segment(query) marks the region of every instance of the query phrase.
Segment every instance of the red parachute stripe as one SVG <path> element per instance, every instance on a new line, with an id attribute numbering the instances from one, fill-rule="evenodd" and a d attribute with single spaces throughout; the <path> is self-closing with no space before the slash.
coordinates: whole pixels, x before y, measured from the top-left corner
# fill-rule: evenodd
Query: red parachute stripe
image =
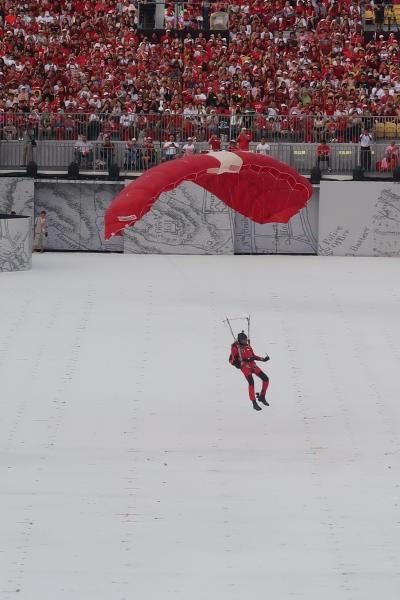
<path id="1" fill-rule="evenodd" d="M 113 235 L 121 235 L 124 228 L 133 225 L 147 213 L 161 194 L 175 188 L 184 181 L 191 181 L 213 194 L 230 207 L 241 214 L 258 223 L 279 222 L 286 222 L 306 204 L 312 193 L 312 187 L 308 181 L 289 166 L 268 156 L 242 151 L 235 152 L 219 152 L 195 155 L 166 162 L 147 171 L 121 191 L 112 202 L 105 216 L 105 236 L 107 240 Z"/>

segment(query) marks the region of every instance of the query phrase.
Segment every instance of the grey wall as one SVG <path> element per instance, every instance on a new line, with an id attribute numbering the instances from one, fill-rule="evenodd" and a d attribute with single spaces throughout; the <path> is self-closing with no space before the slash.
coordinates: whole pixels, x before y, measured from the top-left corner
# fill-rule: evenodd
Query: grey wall
<path id="1" fill-rule="evenodd" d="M 34 180 L 30 178 L 6 177 L 0 177 L 0 213 L 9 213 L 14 210 L 19 215 L 33 216 L 34 202 Z"/>
<path id="2" fill-rule="evenodd" d="M 117 251 L 131 253 L 212 254 L 251 253 L 290 253 L 365 256 L 400 256 L 400 184 L 395 182 L 322 181 L 319 189 L 315 188 L 313 196 L 305 208 L 286 224 L 274 224 L 258 225 L 229 209 L 215 197 L 189 181 L 172 192 L 162 195 L 146 216 L 133 227 L 126 230 L 123 237 L 116 236 L 106 243 L 104 239 L 104 214 L 113 199 L 123 188 L 126 183 L 59 180 L 36 180 L 20 177 L 0 178 L 0 213 L 12 211 L 32 217 L 34 204 L 36 215 L 42 208 L 47 211 L 49 228 L 48 249 L 60 250 Z M 10 230 L 1 234 L 10 243 Z"/>
<path id="3" fill-rule="evenodd" d="M 327 182 L 321 182 L 321 191 L 319 213 L 319 255 L 349 256 L 400 256 L 400 184 L 395 182 L 371 182 L 343 182 L 331 184 Z"/>
<path id="4" fill-rule="evenodd" d="M 192 182 L 185 182 L 170 192 L 162 194 L 159 199 L 145 216 L 132 227 L 124 231 L 124 252 L 129 253 L 195 254 L 232 254 L 234 250 L 234 227 L 232 211 L 217 198 Z"/>
<path id="5" fill-rule="evenodd" d="M 49 234 L 47 248 L 55 250 L 106 251 L 123 251 L 123 238 L 115 237 L 109 242 L 104 241 L 104 215 L 112 200 L 124 186 L 124 183 L 101 182 L 103 183 L 72 181 L 37 180 L 35 184 L 35 214 L 46 209 Z"/>
<path id="6" fill-rule="evenodd" d="M 31 217 L 27 217 L 11 218 L 6 218 L 0 217 L 0 271 L 12 271 L 27 270 L 31 268 L 32 264 L 32 247 L 31 224 Z"/>
<path id="7" fill-rule="evenodd" d="M 128 253 L 218 254 L 247 253 L 317 253 L 318 189 L 305 209 L 286 224 L 276 224 L 258 225 L 230 210 L 214 196 L 189 181 L 171 192 L 162 195 L 149 213 L 132 228 L 127 229 L 123 237 L 116 236 L 106 243 L 104 239 L 104 214 L 112 200 L 129 181 L 119 183 L 107 182 L 102 183 L 65 180 L 36 180 L 25 178 L 0 178 L 0 211 L 8 212 L 14 210 L 19 214 L 33 214 L 33 205 L 37 214 L 43 209 L 47 211 L 49 229 L 48 250 L 124 251 Z"/>

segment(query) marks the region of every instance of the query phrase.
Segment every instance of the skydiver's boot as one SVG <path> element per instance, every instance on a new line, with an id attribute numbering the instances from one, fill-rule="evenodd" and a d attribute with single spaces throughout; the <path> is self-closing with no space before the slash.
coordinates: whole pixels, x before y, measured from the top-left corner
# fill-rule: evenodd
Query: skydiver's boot
<path id="1" fill-rule="evenodd" d="M 269 406 L 269 404 L 266 400 L 265 396 L 261 394 L 257 394 L 257 398 L 258 402 L 259 402 L 265 405 L 265 406 Z"/>
<path id="2" fill-rule="evenodd" d="M 257 403 L 256 400 L 253 400 L 252 402 L 254 410 L 259 411 L 263 410 L 262 409 Z"/>

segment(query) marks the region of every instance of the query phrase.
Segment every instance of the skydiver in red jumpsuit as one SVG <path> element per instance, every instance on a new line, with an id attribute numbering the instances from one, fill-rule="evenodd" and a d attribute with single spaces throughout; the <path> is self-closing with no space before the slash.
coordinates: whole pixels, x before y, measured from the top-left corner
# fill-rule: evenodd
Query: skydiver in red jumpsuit
<path id="1" fill-rule="evenodd" d="M 269 378 L 255 363 L 256 360 L 265 362 L 269 360 L 269 356 L 263 357 L 255 355 L 251 346 L 249 345 L 247 336 L 243 331 L 237 335 L 237 341 L 232 344 L 229 362 L 236 367 L 240 369 L 247 380 L 249 385 L 249 397 L 255 410 L 259 411 L 262 408 L 257 404 L 254 383 L 253 374 L 258 376 L 262 381 L 262 387 L 261 392 L 258 396 L 258 401 L 267 406 L 269 405 L 265 397 L 269 383 Z"/>

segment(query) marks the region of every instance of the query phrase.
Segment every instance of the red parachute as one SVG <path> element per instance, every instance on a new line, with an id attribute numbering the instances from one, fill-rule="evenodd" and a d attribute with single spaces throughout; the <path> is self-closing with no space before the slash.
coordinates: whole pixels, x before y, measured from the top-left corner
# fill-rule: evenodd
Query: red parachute
<path id="1" fill-rule="evenodd" d="M 222 151 L 190 156 L 166 162 L 147 171 L 121 191 L 112 202 L 105 216 L 105 236 L 107 240 L 114 235 L 121 235 L 124 228 L 133 225 L 147 213 L 161 194 L 175 188 L 184 181 L 191 181 L 213 194 L 230 207 L 239 213 L 260 224 L 271 222 L 286 222 L 306 204 L 312 193 L 312 187 L 308 181 L 289 166 L 268 156 L 244 151 Z"/>

